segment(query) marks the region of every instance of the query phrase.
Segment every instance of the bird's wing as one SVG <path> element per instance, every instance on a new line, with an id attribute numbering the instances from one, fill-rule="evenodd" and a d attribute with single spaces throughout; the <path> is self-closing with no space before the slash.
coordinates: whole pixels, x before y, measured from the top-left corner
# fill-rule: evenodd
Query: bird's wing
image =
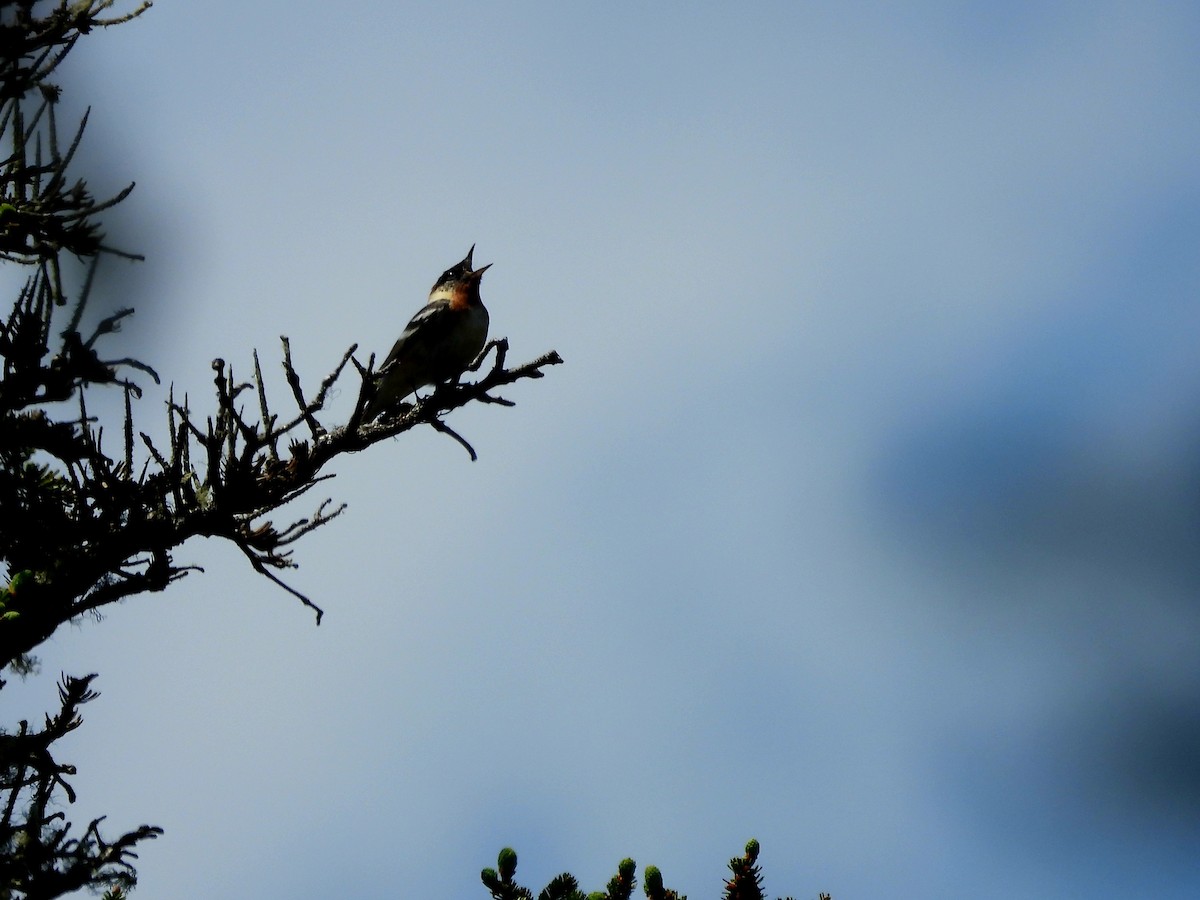
<path id="1" fill-rule="evenodd" d="M 440 299 L 428 304 L 414 315 L 377 371 L 382 372 L 404 358 L 410 345 L 414 342 L 414 336 L 420 333 L 420 343 L 422 347 L 438 346 L 454 326 L 455 316 L 451 309 L 449 300 Z"/>

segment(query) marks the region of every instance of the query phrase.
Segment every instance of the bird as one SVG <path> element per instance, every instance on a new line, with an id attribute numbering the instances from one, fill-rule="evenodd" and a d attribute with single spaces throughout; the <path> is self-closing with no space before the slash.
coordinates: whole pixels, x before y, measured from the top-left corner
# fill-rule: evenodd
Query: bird
<path id="1" fill-rule="evenodd" d="M 473 270 L 473 244 L 464 259 L 444 271 L 432 287 L 426 305 L 413 316 L 374 376 L 375 395 L 364 406 L 363 419 L 369 422 L 391 409 L 419 388 L 455 379 L 473 362 L 485 345 L 489 326 L 489 314 L 480 297 L 480 280 L 492 263 Z"/>

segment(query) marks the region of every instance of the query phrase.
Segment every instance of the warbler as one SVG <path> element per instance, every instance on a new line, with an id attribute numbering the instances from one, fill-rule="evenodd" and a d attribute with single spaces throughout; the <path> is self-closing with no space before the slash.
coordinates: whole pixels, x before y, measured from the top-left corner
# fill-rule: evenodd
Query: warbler
<path id="1" fill-rule="evenodd" d="M 480 280 L 491 264 L 473 270 L 473 244 L 465 258 L 445 271 L 431 288 L 427 304 L 412 317 L 375 375 L 375 394 L 364 407 L 364 420 L 371 421 L 423 386 L 434 385 L 456 378 L 473 362 L 486 343 L 490 317 L 480 297 Z"/>

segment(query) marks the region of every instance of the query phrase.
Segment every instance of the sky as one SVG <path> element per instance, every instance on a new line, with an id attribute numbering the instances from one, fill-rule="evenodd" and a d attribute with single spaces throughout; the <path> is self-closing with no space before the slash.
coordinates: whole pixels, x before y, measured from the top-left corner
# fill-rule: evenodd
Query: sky
<path id="1" fill-rule="evenodd" d="M 176 558 L 205 567 L 162 594 L 141 596 L 60 632 L 39 650 L 41 675 L 6 689 L 6 721 L 52 708 L 58 673 L 101 673 L 67 758 L 79 767 L 72 821 L 107 813 L 110 832 L 152 822 L 166 833 L 141 849 L 139 896 L 156 898 L 487 897 L 477 875 L 505 845 L 519 851 L 518 880 L 537 891 L 564 869 L 598 891 L 627 855 L 691 898 L 719 896 L 726 861 L 757 837 L 770 896 L 861 898 L 1200 896 L 1200 252 L 1200 13 L 1192 3 L 461 3 L 159 2 L 138 21 L 82 39 L 62 72 L 65 116 L 92 107 L 76 170 L 100 191 L 138 184 L 108 221 L 110 241 L 147 261 L 104 261 L 97 302 L 138 308 L 112 346 L 152 364 L 198 407 L 210 403 L 213 358 L 248 375 L 255 347 L 285 408 L 278 336 L 288 335 L 304 382 L 315 386 L 349 346 L 384 354 L 439 273 L 475 244 L 494 335 L 509 338 L 513 363 L 557 349 L 566 364 L 502 391 L 517 407 L 475 406 L 449 416 L 480 458 L 430 429 L 339 460 L 299 517 L 328 495 L 349 511 L 299 545 L 289 581 L 326 609 L 322 625 L 229 547 L 192 542 Z M 146 430 L 161 428 L 164 389 L 149 388 L 140 408 Z M 324 420 L 344 422 L 356 393 L 346 381 Z"/>

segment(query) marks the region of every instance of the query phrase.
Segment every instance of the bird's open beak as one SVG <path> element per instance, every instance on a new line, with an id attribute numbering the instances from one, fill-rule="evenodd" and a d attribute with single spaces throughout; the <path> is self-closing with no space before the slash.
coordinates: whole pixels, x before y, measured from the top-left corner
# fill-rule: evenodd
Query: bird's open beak
<path id="1" fill-rule="evenodd" d="M 477 281 L 481 279 L 484 272 L 494 264 L 488 264 L 478 269 L 468 273 L 467 278 L 471 280 Z"/>

